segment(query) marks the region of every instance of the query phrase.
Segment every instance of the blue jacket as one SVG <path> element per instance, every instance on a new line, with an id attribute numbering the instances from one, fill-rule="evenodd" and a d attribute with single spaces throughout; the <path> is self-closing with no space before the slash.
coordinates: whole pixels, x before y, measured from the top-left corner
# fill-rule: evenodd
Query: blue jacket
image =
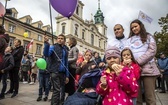
<path id="1" fill-rule="evenodd" d="M 50 44 L 45 42 L 44 45 L 44 53 L 43 51 L 44 56 L 48 57 L 49 58 L 48 60 L 47 67 L 48 71 L 54 73 L 59 73 L 57 72 L 61 73 L 65 73 L 67 78 L 68 76 L 69 78 L 68 63 L 68 50 L 66 46 L 61 46 L 61 45 L 57 43 L 53 45 L 50 46 Z"/>
<path id="2" fill-rule="evenodd" d="M 166 57 L 164 58 L 160 58 L 158 59 L 158 63 L 159 69 L 165 70 L 164 71 L 164 73 L 162 73 L 168 75 L 168 58 Z"/>

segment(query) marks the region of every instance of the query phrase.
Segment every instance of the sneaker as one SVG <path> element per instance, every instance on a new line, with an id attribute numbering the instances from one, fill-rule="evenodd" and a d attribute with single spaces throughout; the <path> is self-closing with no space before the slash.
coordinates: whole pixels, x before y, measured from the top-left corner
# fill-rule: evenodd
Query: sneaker
<path id="1" fill-rule="evenodd" d="M 10 90 L 5 93 L 6 95 L 14 93 L 12 92 Z"/>
<path id="2" fill-rule="evenodd" d="M 42 99 L 45 101 L 49 100 L 48 99 L 47 95 L 45 98 Z"/>
<path id="3" fill-rule="evenodd" d="M 16 96 L 18 94 L 14 93 L 13 93 L 11 97 L 12 98 Z"/>
<path id="4" fill-rule="evenodd" d="M 28 83 L 31 85 L 32 85 L 35 83 L 33 82 Z"/>
<path id="5" fill-rule="evenodd" d="M 29 82 L 25 81 L 24 80 L 23 84 L 27 84 Z"/>
<path id="6" fill-rule="evenodd" d="M 42 97 L 38 97 L 36 101 L 41 101 L 42 99 Z"/>
<path id="7" fill-rule="evenodd" d="M 160 91 L 162 92 L 158 92 L 161 93 L 167 93 L 164 91 Z"/>

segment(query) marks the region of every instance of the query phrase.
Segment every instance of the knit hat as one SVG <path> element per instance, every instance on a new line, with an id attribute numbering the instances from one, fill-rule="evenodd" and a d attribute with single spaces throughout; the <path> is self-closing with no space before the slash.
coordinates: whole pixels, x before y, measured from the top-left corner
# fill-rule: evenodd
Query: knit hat
<path id="1" fill-rule="evenodd" d="M 106 49 L 105 54 L 105 58 L 112 57 L 116 57 L 120 58 L 121 57 L 119 48 L 118 48 L 114 46 L 110 46 Z"/>

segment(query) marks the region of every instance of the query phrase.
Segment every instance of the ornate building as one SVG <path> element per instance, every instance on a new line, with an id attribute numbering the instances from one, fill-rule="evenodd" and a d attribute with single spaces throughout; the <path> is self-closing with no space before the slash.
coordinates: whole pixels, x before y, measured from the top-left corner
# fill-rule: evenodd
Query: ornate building
<path id="1" fill-rule="evenodd" d="M 91 50 L 99 52 L 102 57 L 104 55 L 104 51 L 107 43 L 107 37 L 106 35 L 107 31 L 107 27 L 104 23 L 104 18 L 103 13 L 100 9 L 100 0 L 98 3 L 98 9 L 95 15 L 94 16 L 94 22 L 93 19 L 89 20 L 90 21 L 86 20 L 84 22 L 83 17 L 83 10 L 84 4 L 80 1 L 79 1 L 76 9 L 73 15 L 73 16 L 70 17 L 70 19 L 66 18 L 59 14 L 56 18 L 57 22 L 56 36 L 62 33 L 64 33 L 67 37 L 67 38 L 71 36 L 75 36 L 78 42 L 77 46 L 80 52 L 82 53 L 86 51 L 87 49 L 91 49 Z"/>

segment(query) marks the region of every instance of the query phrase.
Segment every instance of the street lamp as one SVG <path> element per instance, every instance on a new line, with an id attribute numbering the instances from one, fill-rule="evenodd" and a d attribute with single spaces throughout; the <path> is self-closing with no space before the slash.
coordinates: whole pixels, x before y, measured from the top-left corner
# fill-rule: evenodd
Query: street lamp
<path id="1" fill-rule="evenodd" d="M 3 27 L 4 23 L 6 13 L 5 13 L 2 20 L 2 25 Z M 11 1 L 9 0 L 5 0 L 5 11 L 7 6 L 7 1 Z"/>

